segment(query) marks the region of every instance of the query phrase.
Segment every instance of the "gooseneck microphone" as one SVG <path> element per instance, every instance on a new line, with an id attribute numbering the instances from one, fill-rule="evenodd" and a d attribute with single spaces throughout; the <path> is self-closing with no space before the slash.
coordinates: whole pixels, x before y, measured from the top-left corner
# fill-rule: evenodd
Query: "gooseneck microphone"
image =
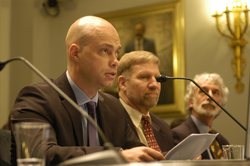
<path id="1" fill-rule="evenodd" d="M 98 152 L 84 156 L 76 157 L 76 160 L 70 159 L 68 159 L 72 161 L 65 161 L 65 164 L 60 164 L 64 166 L 73 164 L 77 165 L 77 164 L 81 165 L 83 163 L 95 164 L 99 164 L 98 162 L 102 163 L 115 164 L 122 163 L 126 163 L 125 159 L 119 154 L 114 153 L 114 148 L 112 143 L 108 142 L 106 137 L 96 122 L 83 110 L 70 98 L 59 88 L 50 80 L 33 65 L 27 60 L 25 58 L 21 57 L 16 57 L 18 58 L 13 58 L 4 62 L 0 61 L 0 71 L 4 68 L 6 64 L 12 61 L 19 60 L 23 61 L 26 65 L 27 65 L 37 74 L 55 90 L 76 109 L 96 128 L 100 136 L 104 143 L 103 148 L 104 146 L 104 150 L 112 150 L 105 154 L 103 153 Z M 115 156 L 115 158 L 114 159 L 111 157 Z M 103 158 L 106 157 L 107 159 Z M 87 157 L 85 158 L 82 157 Z M 114 163 L 111 162 L 116 162 Z"/>
<path id="2" fill-rule="evenodd" d="M 193 80 L 189 78 L 181 77 L 170 77 L 162 75 L 160 75 L 156 77 L 157 82 L 161 82 L 159 83 L 165 82 L 170 79 L 179 79 L 188 80 L 192 82 L 201 90 L 214 102 L 229 116 L 242 128 L 246 131 L 246 128 L 240 123 L 227 111 L 212 97 L 201 87 Z"/>

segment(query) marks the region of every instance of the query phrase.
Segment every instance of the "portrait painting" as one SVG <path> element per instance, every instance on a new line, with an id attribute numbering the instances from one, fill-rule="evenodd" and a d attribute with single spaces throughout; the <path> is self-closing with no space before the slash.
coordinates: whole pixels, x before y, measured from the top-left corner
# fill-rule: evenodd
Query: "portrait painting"
<path id="1" fill-rule="evenodd" d="M 175 0 L 175 1 L 159 3 L 143 6 L 117 11 L 106 13 L 101 13 L 96 15 L 109 21 L 116 29 L 119 35 L 122 47 L 118 59 L 127 52 L 138 49 L 135 43 L 138 38 L 138 34 L 135 33 L 138 28 L 138 24 L 142 24 L 144 29 L 143 36 L 143 44 L 141 44 L 142 50 L 149 51 L 155 54 L 160 60 L 160 64 L 159 68 L 161 75 L 172 77 L 184 77 L 185 72 L 184 45 L 184 27 L 183 4 L 183 0 Z M 185 82 L 181 80 L 170 80 L 161 84 L 161 92 L 157 106 L 151 109 L 150 111 L 161 117 L 168 117 L 184 115 L 185 111 L 184 97 L 185 91 Z M 117 82 L 116 79 L 111 87 L 103 89 L 103 91 L 118 97 L 117 90 Z"/>

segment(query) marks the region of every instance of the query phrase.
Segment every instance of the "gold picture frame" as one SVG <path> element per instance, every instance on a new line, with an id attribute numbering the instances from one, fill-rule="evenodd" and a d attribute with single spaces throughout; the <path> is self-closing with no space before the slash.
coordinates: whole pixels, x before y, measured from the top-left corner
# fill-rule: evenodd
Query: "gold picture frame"
<path id="1" fill-rule="evenodd" d="M 184 13 L 183 0 L 174 0 L 170 1 L 158 3 L 137 7 L 117 11 L 97 14 L 95 15 L 110 21 L 116 29 L 120 37 L 122 48 L 119 56 L 123 56 L 125 49 L 125 45 L 132 39 L 134 26 L 137 22 L 142 22 L 146 27 L 145 37 L 153 39 L 155 42 L 157 54 L 160 60 L 160 71 L 162 75 L 178 77 L 184 77 L 185 75 L 184 39 Z M 162 90 L 158 105 L 150 110 L 152 112 L 162 118 L 181 116 L 186 115 L 184 98 L 185 92 L 185 81 L 179 80 L 170 80 L 165 83 L 162 83 Z M 116 79 L 112 87 L 102 90 L 117 96 Z"/>

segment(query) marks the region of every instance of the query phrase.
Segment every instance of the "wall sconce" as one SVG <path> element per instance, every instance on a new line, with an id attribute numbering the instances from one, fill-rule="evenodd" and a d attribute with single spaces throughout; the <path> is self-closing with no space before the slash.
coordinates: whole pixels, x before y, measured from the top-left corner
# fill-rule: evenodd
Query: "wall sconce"
<path id="1" fill-rule="evenodd" d="M 55 16 L 59 15 L 60 12 L 58 4 L 58 0 L 45 0 L 42 5 L 43 5 L 43 7 L 45 11 L 48 15 L 52 16 L 56 17 Z"/>
<path id="2" fill-rule="evenodd" d="M 231 65 L 234 71 L 234 75 L 235 75 L 237 79 L 237 83 L 235 86 L 236 92 L 241 93 L 244 89 L 244 85 L 241 81 L 241 79 L 244 74 L 244 70 L 246 66 L 246 60 L 244 56 L 243 55 L 243 49 L 247 42 L 244 38 L 244 33 L 246 32 L 248 25 L 248 12 L 250 11 L 247 7 L 246 3 L 244 8 L 241 1 L 242 0 L 234 0 L 233 2 L 233 6 L 231 10 L 228 9 L 228 6 L 226 6 L 226 10 L 220 14 L 216 11 L 216 13 L 212 16 L 216 18 L 216 22 L 218 31 L 224 36 L 228 37 L 232 40 L 229 44 L 229 46 L 233 48 L 234 52 L 234 57 L 231 62 Z M 220 18 L 225 14 L 226 18 L 226 20 L 227 28 L 230 33 L 230 35 L 226 34 L 222 31 L 222 26 L 220 22 Z M 233 15 L 233 20 L 229 17 Z"/>

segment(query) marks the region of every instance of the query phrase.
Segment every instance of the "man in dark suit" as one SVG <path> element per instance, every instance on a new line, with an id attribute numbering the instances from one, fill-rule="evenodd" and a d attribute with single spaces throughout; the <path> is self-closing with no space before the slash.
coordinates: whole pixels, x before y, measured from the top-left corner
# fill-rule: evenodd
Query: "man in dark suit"
<path id="1" fill-rule="evenodd" d="M 174 137 L 175 144 L 180 142 L 192 133 L 207 133 L 212 130 L 212 126 L 214 119 L 218 116 L 221 111 L 220 107 L 215 104 L 209 97 L 191 82 L 187 87 L 187 92 L 185 97 L 186 107 L 190 114 L 191 114 L 189 118 L 180 125 L 172 129 Z M 208 94 L 214 98 L 217 102 L 223 106 L 225 105 L 227 100 L 227 96 L 229 92 L 227 87 L 224 86 L 223 79 L 218 74 L 214 73 L 204 73 L 195 76 L 194 81 L 198 83 Z M 230 143 L 220 133 L 216 138 L 216 140 L 219 144 L 219 150 L 214 155 L 214 146 L 202 153 L 202 159 L 222 159 L 222 151 L 221 149 L 222 145 L 226 145 Z M 213 130 L 213 133 L 217 133 L 217 131 Z"/>
<path id="2" fill-rule="evenodd" d="M 135 51 L 128 53 L 124 54 L 120 60 L 117 72 L 118 78 L 118 92 L 120 100 L 126 111 L 126 118 L 135 133 L 142 143 L 150 147 L 150 142 L 149 144 L 145 135 L 143 126 L 144 124 L 143 120 L 143 116 L 147 116 L 150 119 L 156 141 L 162 152 L 167 152 L 174 146 L 174 142 L 173 137 L 170 126 L 164 121 L 162 119 L 151 113 L 149 111 L 152 107 L 156 106 L 160 95 L 161 84 L 157 82 L 155 77 L 160 75 L 159 68 L 159 58 L 153 54 L 147 51 Z"/>
<path id="3" fill-rule="evenodd" d="M 130 162 L 137 161 L 151 161 L 165 159 L 162 154 L 152 149 L 145 147 L 135 147 L 138 146 L 143 146 L 132 131 L 125 119 L 120 117 L 124 117 L 123 108 L 117 99 L 107 94 L 97 91 L 105 87 L 111 86 L 115 78 L 118 64 L 117 57 L 121 47 L 118 34 L 114 27 L 107 21 L 98 17 L 92 16 L 85 16 L 74 22 L 69 29 L 66 37 L 67 63 L 67 71 L 58 78 L 52 81 L 85 111 L 89 111 L 87 104 L 90 100 L 96 104 L 96 115 L 97 122 L 103 131 L 109 142 L 113 143 L 118 149 L 125 149 L 120 152 L 125 159 Z M 103 141 L 98 134 L 96 134 L 95 145 L 90 147 L 86 119 L 69 103 L 46 83 L 42 82 L 29 85 L 23 88 L 18 95 L 14 105 L 11 119 L 12 125 L 12 165 L 16 165 L 15 138 L 15 133 L 14 124 L 25 121 L 32 122 L 44 122 L 50 124 L 50 133 L 46 149 L 46 161 L 47 165 L 56 165 L 61 162 L 71 158 L 103 150 Z M 36 142 L 37 134 L 34 134 L 34 142 Z"/>
<path id="4" fill-rule="evenodd" d="M 142 23 L 137 23 L 134 28 L 134 31 L 135 37 L 131 42 L 126 45 L 125 49 L 125 53 L 127 53 L 133 51 L 139 50 L 143 50 L 151 52 L 156 55 L 157 55 L 156 52 L 155 44 L 154 40 L 150 39 L 144 37 L 145 29 L 145 25 Z"/>

